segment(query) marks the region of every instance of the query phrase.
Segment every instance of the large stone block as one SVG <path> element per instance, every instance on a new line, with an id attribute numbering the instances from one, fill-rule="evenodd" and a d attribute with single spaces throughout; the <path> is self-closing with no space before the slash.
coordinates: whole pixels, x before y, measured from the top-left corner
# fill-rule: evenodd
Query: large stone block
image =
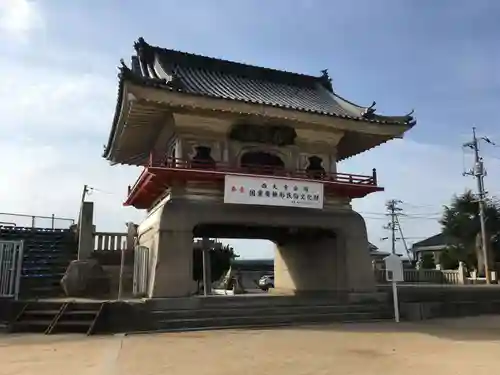
<path id="1" fill-rule="evenodd" d="M 76 260 L 71 262 L 61 280 L 61 285 L 66 295 L 70 297 L 94 297 L 108 295 L 110 290 L 110 279 L 100 264 L 95 259 L 88 259 L 86 260 Z"/>

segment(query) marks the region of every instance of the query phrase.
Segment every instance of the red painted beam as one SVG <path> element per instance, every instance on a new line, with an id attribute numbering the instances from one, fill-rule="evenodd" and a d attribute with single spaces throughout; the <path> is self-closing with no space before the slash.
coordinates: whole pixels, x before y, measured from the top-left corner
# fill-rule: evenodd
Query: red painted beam
<path id="1" fill-rule="evenodd" d="M 261 177 L 274 177 L 296 181 L 323 182 L 326 195 L 333 193 L 351 198 L 361 198 L 371 193 L 385 190 L 381 187 L 377 187 L 373 178 L 366 176 L 352 175 L 342 174 L 343 178 L 338 178 L 339 174 L 331 174 L 322 179 L 301 178 L 295 177 L 297 175 L 296 171 L 289 172 L 283 171 L 283 173 L 273 175 L 265 174 L 252 174 L 246 173 L 240 169 L 232 168 L 232 171 L 225 171 L 210 169 L 175 167 L 171 166 L 164 167 L 149 167 L 145 169 L 132 189 L 124 205 L 131 206 L 138 208 L 148 208 L 163 194 L 164 189 L 159 187 L 159 184 L 165 186 L 165 189 L 174 182 L 200 181 L 213 182 L 220 186 L 226 175 L 237 175 Z"/>

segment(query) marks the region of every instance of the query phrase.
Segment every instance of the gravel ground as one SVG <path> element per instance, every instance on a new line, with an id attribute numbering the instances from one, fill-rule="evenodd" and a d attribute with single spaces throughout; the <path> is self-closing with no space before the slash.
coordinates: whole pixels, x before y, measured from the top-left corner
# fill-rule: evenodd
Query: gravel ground
<path id="1" fill-rule="evenodd" d="M 260 330 L 232 330 L 184 333 L 172 333 L 123 336 L 85 337 L 78 335 L 45 336 L 41 335 L 0 335 L 0 375 L 56 375 L 61 374 L 84 375 L 181 375 L 270 374 L 274 375 L 315 374 L 403 374 L 478 375 L 496 373 L 500 362 L 500 316 L 486 316 L 463 319 L 435 320 L 418 323 L 377 323 L 345 324 Z"/>

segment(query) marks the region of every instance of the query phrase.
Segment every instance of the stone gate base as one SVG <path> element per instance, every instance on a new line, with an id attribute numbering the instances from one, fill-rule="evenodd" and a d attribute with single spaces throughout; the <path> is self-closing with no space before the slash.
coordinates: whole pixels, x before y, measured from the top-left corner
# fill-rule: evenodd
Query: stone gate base
<path id="1" fill-rule="evenodd" d="M 220 225 L 229 224 L 249 228 L 253 226 L 280 228 L 318 228 L 334 233 L 334 236 L 303 241 L 297 240 L 281 240 L 275 242 L 275 293 L 288 294 L 343 292 L 371 293 L 375 291 L 375 284 L 369 254 L 366 228 L 363 218 L 353 210 L 343 209 L 338 211 L 275 207 L 235 205 L 216 202 L 192 201 L 181 199 L 173 199 L 156 207 L 138 228 L 139 244 L 150 248 L 148 297 L 183 297 L 192 295 L 197 287 L 192 279 L 193 245 L 193 237 L 196 229 L 208 225 Z M 205 237 L 231 237 L 231 232 L 223 236 L 217 233 L 205 233 Z"/>

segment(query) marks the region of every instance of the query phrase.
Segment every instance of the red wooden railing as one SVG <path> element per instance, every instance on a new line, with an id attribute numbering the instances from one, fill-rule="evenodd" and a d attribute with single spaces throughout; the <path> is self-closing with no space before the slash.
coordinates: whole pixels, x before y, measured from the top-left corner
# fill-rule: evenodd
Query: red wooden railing
<path id="1" fill-rule="evenodd" d="M 170 158 L 162 162 L 151 162 L 146 166 L 133 187 L 129 186 L 128 191 L 128 198 L 124 205 L 135 205 L 131 202 L 143 192 L 148 191 L 147 195 L 155 195 L 158 186 L 168 184 L 167 179 L 202 181 L 223 180 L 227 174 L 262 176 L 271 176 L 280 178 L 295 179 L 323 182 L 326 188 L 336 189 L 341 194 L 356 198 L 362 197 L 372 192 L 384 190 L 377 186 L 377 180 L 376 169 L 372 170 L 372 176 L 341 173 L 332 173 L 324 171 L 314 171 L 299 169 L 292 170 L 277 166 L 253 165 L 234 166 L 227 163 L 190 160 Z M 142 202 L 141 206 L 147 207 L 146 203 Z"/>
<path id="2" fill-rule="evenodd" d="M 313 171 L 301 169 L 292 170 L 281 167 L 274 166 L 256 165 L 233 166 L 227 163 L 219 162 L 195 161 L 176 158 L 168 158 L 164 163 L 150 163 L 148 167 L 172 169 L 210 171 L 226 173 L 262 175 L 266 175 L 280 177 L 317 180 L 327 182 L 331 182 L 377 186 L 377 180 L 376 169 L 373 169 L 371 176 L 341 173 L 334 173 L 323 171 Z"/>

